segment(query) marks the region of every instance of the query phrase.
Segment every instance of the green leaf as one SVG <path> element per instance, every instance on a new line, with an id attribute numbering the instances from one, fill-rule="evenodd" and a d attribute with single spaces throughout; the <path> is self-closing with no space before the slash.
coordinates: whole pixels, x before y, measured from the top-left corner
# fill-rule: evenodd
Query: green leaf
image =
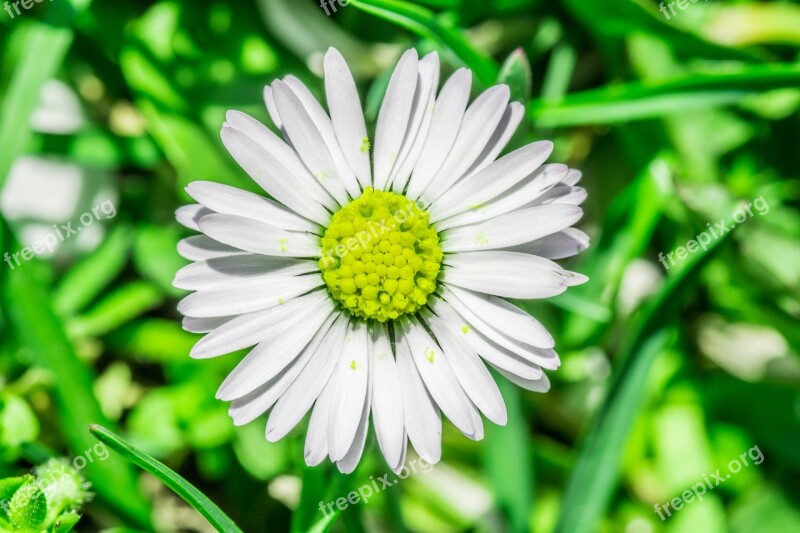
<path id="1" fill-rule="evenodd" d="M 666 114 L 740 103 L 749 97 L 769 90 L 787 87 L 796 87 L 800 82 L 800 65 L 769 64 L 749 67 L 733 71 L 711 72 L 694 72 L 656 83 L 636 82 L 597 89 L 569 95 L 558 101 L 534 100 L 529 107 L 529 116 L 538 127 L 557 127 L 586 124 L 611 124 L 658 117 Z"/>
<path id="2" fill-rule="evenodd" d="M 10 503 L 14 495 L 23 485 L 34 478 L 30 475 L 12 478 L 0 479 L 0 502 L 5 503 Z M 11 520 L 8 512 L 10 509 L 10 505 L 0 505 L 0 519 L 7 521 Z"/>
<path id="3" fill-rule="evenodd" d="M 47 517 L 47 501 L 44 493 L 31 479 L 16 491 L 9 504 L 9 510 L 10 521 L 14 529 L 37 529 Z"/>
<path id="4" fill-rule="evenodd" d="M 510 101 L 526 102 L 531 97 L 532 83 L 532 74 L 530 64 L 522 48 L 518 48 L 508 56 L 501 68 L 498 77 L 499 82 L 508 85 L 510 90 Z"/>
<path id="5" fill-rule="evenodd" d="M 668 341 L 668 331 L 660 328 L 669 321 L 669 317 L 679 312 L 681 296 L 688 291 L 706 263 L 726 240 L 727 234 L 710 243 L 706 252 L 699 252 L 685 262 L 674 268 L 661 289 L 635 317 L 617 355 L 617 369 L 605 399 L 579 447 L 578 455 L 566 488 L 557 532 L 564 533 L 595 531 L 616 487 L 624 446 L 641 404 L 641 400 L 652 363 Z"/>
<path id="6" fill-rule="evenodd" d="M 496 64 L 492 59 L 470 43 L 457 29 L 447 27 L 439 23 L 432 12 L 426 9 L 404 1 L 396 0 L 351 0 L 349 4 L 407 29 L 424 38 L 430 38 L 439 44 L 446 53 L 473 70 L 478 79 L 483 85 L 488 86 L 494 83 L 498 75 L 498 69 Z"/>
<path id="7" fill-rule="evenodd" d="M 3 393 L 0 397 L 0 446 L 15 448 L 27 441 L 34 441 L 39 433 L 40 426 L 35 414 L 26 401 L 19 397 Z"/>
<path id="8" fill-rule="evenodd" d="M 72 530 L 79 521 L 81 516 L 74 512 L 67 512 L 57 517 L 54 524 L 50 530 L 54 533 L 66 533 Z"/>
<path id="9" fill-rule="evenodd" d="M 498 83 L 508 85 L 510 92 L 510 100 L 522 103 L 527 102 L 530 98 L 532 90 L 532 74 L 530 64 L 522 48 L 518 48 L 510 54 L 501 68 L 498 78 Z M 530 129 L 530 122 L 522 121 L 503 151 L 509 152 L 523 145 Z"/>
<path id="10" fill-rule="evenodd" d="M 157 478 L 206 518 L 218 531 L 228 533 L 240 533 L 241 529 L 215 504 L 192 484 L 160 462 L 141 451 L 133 447 L 117 435 L 105 428 L 97 425 L 92 425 L 89 430 L 96 438 L 120 454 L 125 458 Z"/>
<path id="11" fill-rule="evenodd" d="M 66 273 L 53 293 L 53 307 L 60 314 L 67 316 L 74 314 L 82 309 L 88 304 L 112 281 L 117 277 L 124 267 L 131 243 L 130 229 L 124 226 L 117 226 L 109 234 L 100 246 L 88 256 L 74 266 Z"/>

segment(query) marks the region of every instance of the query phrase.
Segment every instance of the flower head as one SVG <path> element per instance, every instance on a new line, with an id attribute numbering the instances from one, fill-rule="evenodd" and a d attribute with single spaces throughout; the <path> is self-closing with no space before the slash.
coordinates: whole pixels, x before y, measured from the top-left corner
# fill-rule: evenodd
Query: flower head
<path id="1" fill-rule="evenodd" d="M 441 412 L 471 440 L 483 438 L 482 414 L 499 425 L 506 422 L 505 405 L 486 363 L 524 389 L 544 392 L 550 387 L 543 370 L 559 367 L 553 339 L 539 322 L 503 298 L 547 298 L 587 279 L 552 262 L 576 254 L 588 246 L 587 235 L 570 227 L 581 218 L 585 191 L 575 185 L 581 174 L 560 164 L 544 164 L 552 149 L 550 141 L 534 142 L 498 159 L 524 115 L 521 103 L 509 102 L 509 89 L 504 84 L 489 88 L 469 104 L 471 72 L 460 68 L 439 88 L 439 60 L 435 52 L 419 59 L 414 49 L 405 52 L 393 73 L 378 118 L 374 142 L 370 141 L 354 80 L 340 52 L 330 48 L 324 59 L 327 112 L 299 79 L 289 76 L 265 88 L 265 104 L 282 138 L 245 113 L 230 111 L 222 128 L 221 139 L 234 158 L 272 199 L 216 183 L 194 182 L 186 190 L 199 203 L 178 209 L 177 219 L 202 234 L 182 240 L 178 251 L 193 263 L 178 272 L 174 285 L 194 292 L 179 303 L 187 331 L 207 334 L 192 349 L 192 357 L 207 358 L 253 347 L 218 389 L 217 398 L 231 402 L 230 412 L 235 424 L 245 424 L 270 410 L 265 436 L 272 442 L 285 436 L 311 411 L 306 440 L 305 461 L 312 466 L 329 457 L 344 472 L 352 472 L 362 455 L 371 418 L 382 454 L 393 471 L 403 468 L 409 442 L 423 459 L 434 464 L 441 456 Z"/>

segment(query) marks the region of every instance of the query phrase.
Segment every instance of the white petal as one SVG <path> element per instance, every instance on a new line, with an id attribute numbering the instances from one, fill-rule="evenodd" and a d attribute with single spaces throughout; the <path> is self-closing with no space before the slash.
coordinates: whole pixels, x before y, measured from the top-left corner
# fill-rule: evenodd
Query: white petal
<path id="1" fill-rule="evenodd" d="M 567 185 L 573 186 L 581 180 L 582 174 L 581 172 L 575 169 L 571 169 L 567 177 L 564 178 L 563 183 Z"/>
<path id="2" fill-rule="evenodd" d="M 324 207 L 334 208 L 336 202 L 326 193 L 311 190 L 315 182 L 306 171 L 293 173 L 286 165 L 292 163 L 292 156 L 283 157 L 267 150 L 259 143 L 240 131 L 228 126 L 222 126 L 221 135 L 223 143 L 236 161 L 262 188 L 277 200 L 299 214 L 323 226 L 327 225 L 330 220 L 330 214 Z M 269 139 L 276 142 L 282 142 L 264 126 L 262 140 Z M 287 146 L 287 150 L 292 150 Z"/>
<path id="3" fill-rule="evenodd" d="M 259 221 L 234 215 L 218 214 L 211 214 L 202 218 L 199 223 L 201 231 L 214 239 L 231 246 L 254 253 L 273 256 L 290 257 L 319 257 L 321 253 L 318 237 L 312 234 L 287 231 Z"/>
<path id="4" fill-rule="evenodd" d="M 289 86 L 302 103 L 306 111 L 319 132 L 335 165 L 337 174 L 351 198 L 360 195 L 361 189 L 355 175 L 343 153 L 335 134 L 331 119 L 318 101 L 302 81 L 292 75 L 284 77 L 284 82 Z"/>
<path id="5" fill-rule="evenodd" d="M 500 251 L 467 252 L 446 256 L 443 282 L 471 290 L 497 296 L 524 299 L 546 298 L 560 294 L 566 290 L 568 273 L 551 261 L 538 257 L 520 253 Z"/>
<path id="6" fill-rule="evenodd" d="M 469 99 L 471 87 L 471 71 L 461 68 L 454 73 L 446 82 L 435 102 L 430 126 L 422 149 L 408 184 L 407 196 L 412 199 L 417 199 L 430 183 L 446 159 L 457 137 Z"/>
<path id="7" fill-rule="evenodd" d="M 443 239 L 441 246 L 445 253 L 500 249 L 532 241 L 557 232 L 571 226 L 581 218 L 583 213 L 580 207 L 562 204 L 553 204 L 533 207 L 519 210 L 485 221 L 444 231 L 442 235 Z"/>
<path id="8" fill-rule="evenodd" d="M 350 448 L 343 458 L 337 462 L 337 467 L 342 474 L 351 474 L 355 469 L 363 453 L 369 425 L 370 401 L 373 386 L 371 376 L 371 369 L 369 369 L 370 377 L 368 381 L 367 391 L 365 395 L 360 421 L 354 438 Z"/>
<path id="9" fill-rule="evenodd" d="M 268 410 L 281 396 L 305 368 L 308 362 L 323 340 L 335 318 L 332 314 L 321 327 L 315 336 L 298 357 L 276 376 L 246 396 L 233 400 L 228 411 L 236 426 L 247 424 Z"/>
<path id="10" fill-rule="evenodd" d="M 318 273 L 289 278 L 268 287 L 261 283 L 238 282 L 234 285 L 199 291 L 189 295 L 179 302 L 178 311 L 184 315 L 195 317 L 211 317 L 243 314 L 266 309 L 273 307 L 312 290 L 324 284 L 322 277 Z"/>
<path id="11" fill-rule="evenodd" d="M 534 379 L 540 377 L 543 372 L 540 366 L 530 361 L 526 352 L 524 356 L 498 344 L 485 335 L 480 328 L 470 323 L 468 319 L 458 314 L 448 303 L 436 298 L 431 304 L 431 308 L 438 317 L 442 319 L 442 323 L 447 330 L 455 336 L 465 341 L 484 359 L 488 362 L 525 378 Z M 557 355 L 551 350 L 537 350 L 542 360 L 548 362 L 549 367 L 556 368 L 559 363 Z M 553 356 L 549 359 L 544 356 L 548 354 Z M 492 334 L 492 330 L 486 330 L 487 333 Z"/>
<path id="12" fill-rule="evenodd" d="M 520 123 L 524 115 L 524 106 L 518 102 L 511 102 L 507 107 L 503 116 L 489 141 L 487 143 L 486 147 L 472 166 L 467 172 L 468 176 L 481 170 L 493 162 L 507 145 Z"/>
<path id="13" fill-rule="evenodd" d="M 178 208 L 175 213 L 176 219 L 180 224 L 188 228 L 196 231 L 200 231 L 198 224 L 198 222 L 202 217 L 213 213 L 213 211 L 199 204 L 190 204 Z"/>
<path id="14" fill-rule="evenodd" d="M 362 107 L 353 77 L 342 55 L 335 48 L 329 48 L 324 59 L 325 84 L 328 105 L 335 134 L 343 153 L 355 174 L 362 189 L 372 184 L 369 151 L 365 142 L 368 138 Z"/>
<path id="15" fill-rule="evenodd" d="M 339 314 L 324 340 L 312 357 L 303 371 L 278 401 L 270 414 L 266 430 L 266 439 L 272 442 L 279 440 L 295 427 L 305 415 L 322 392 L 331 376 L 346 335 L 348 324 L 348 318 L 343 314 Z M 325 427 L 327 431 L 327 422 Z"/>
<path id="16" fill-rule="evenodd" d="M 437 230 L 442 231 L 451 228 L 484 221 L 513 211 L 532 202 L 545 193 L 567 175 L 569 169 L 566 165 L 558 164 L 544 164 L 521 181 L 486 203 L 468 205 L 469 209 L 460 213 L 436 222 Z"/>
<path id="17" fill-rule="evenodd" d="M 408 445 L 408 437 L 407 439 L 404 432 L 404 436 L 402 442 L 402 450 L 399 459 L 395 465 L 389 465 L 391 470 L 396 474 L 400 474 L 403 469 L 405 465 L 407 455 Z"/>
<path id="18" fill-rule="evenodd" d="M 347 191 L 334 161 L 320 132 L 301 101 L 292 89 L 284 81 L 276 80 L 273 84 L 273 92 L 276 104 L 287 133 L 295 149 L 313 178 L 341 205 L 348 203 Z"/>
<path id="19" fill-rule="evenodd" d="M 329 419 L 328 436 L 329 455 L 332 461 L 338 461 L 346 455 L 354 440 L 364 408 L 369 379 L 368 334 L 366 325 L 362 322 L 352 322 L 332 377 L 335 387 Z"/>
<path id="20" fill-rule="evenodd" d="M 441 445 L 442 427 L 439 409 L 434 402 L 421 378 L 411 355 L 406 337 L 402 336 L 397 339 L 396 350 L 396 364 L 401 384 L 404 407 L 404 422 L 406 431 L 411 442 L 418 455 L 427 462 L 431 464 L 438 463 L 441 457 Z"/>
<path id="21" fill-rule="evenodd" d="M 333 392 L 333 382 L 329 381 L 327 385 L 316 401 L 309 421 L 305 444 L 304 455 L 305 461 L 308 466 L 315 466 L 322 462 L 328 455 L 328 424 Z"/>
<path id="22" fill-rule="evenodd" d="M 370 353 L 370 363 L 373 381 L 372 398 L 372 415 L 377 441 L 384 456 L 390 467 L 395 467 L 400 463 L 406 439 L 403 423 L 404 419 L 402 392 L 395 361 L 389 341 L 388 332 L 384 326 L 375 326 L 372 331 L 371 337 L 372 349 Z"/>
<path id="23" fill-rule="evenodd" d="M 282 229 L 296 231 L 320 233 L 320 226 L 296 214 L 292 211 L 272 200 L 263 197 L 256 194 L 222 184 L 206 181 L 197 181 L 189 184 L 186 189 L 189 195 L 201 204 L 215 212 L 225 214 L 236 215 L 261 221 Z"/>
<path id="24" fill-rule="evenodd" d="M 470 399 L 484 414 L 491 421 L 499 425 L 505 425 L 507 421 L 507 413 L 504 401 L 497 385 L 479 356 L 470 345 L 449 331 L 444 325 L 440 318 L 433 316 L 425 317 L 438 342 L 446 354 L 458 381 Z"/>
<path id="25" fill-rule="evenodd" d="M 380 109 L 377 121 L 376 129 L 374 155 L 374 187 L 379 190 L 383 190 L 387 184 L 392 169 L 399 155 L 406 132 L 409 126 L 410 116 L 417 84 L 418 66 L 418 58 L 416 50 L 410 48 L 400 59 L 390 79 L 385 96 Z"/>
<path id="26" fill-rule="evenodd" d="M 550 141 L 539 141 L 525 146 L 505 156 L 489 165 L 481 171 L 458 183 L 442 195 L 431 207 L 431 220 L 435 221 L 464 212 L 484 204 L 498 196 L 518 183 L 535 171 L 550 155 L 553 145 Z"/>
<path id="27" fill-rule="evenodd" d="M 567 286 L 576 286 L 588 282 L 589 278 L 582 274 L 575 272 L 565 270 L 564 272 L 567 276 L 565 279 Z"/>
<path id="28" fill-rule="evenodd" d="M 315 261 L 301 259 L 283 258 L 253 254 L 227 256 L 194 262 L 178 271 L 173 282 L 174 287 L 189 290 L 202 290 L 235 283 L 246 280 L 270 283 L 287 278 L 320 270 Z"/>
<path id="29" fill-rule="evenodd" d="M 329 317 L 335 310 L 333 305 L 329 300 L 303 310 L 273 326 L 266 337 L 242 360 L 226 378 L 217 392 L 216 398 L 228 401 L 243 397 L 281 373 L 298 355 L 307 345 Z"/>
<path id="30" fill-rule="evenodd" d="M 198 261 L 220 257 L 226 257 L 236 255 L 245 255 L 247 252 L 221 243 L 204 235 L 196 235 L 185 238 L 178 242 L 177 249 L 178 253 L 187 260 L 194 261 Z"/>
<path id="31" fill-rule="evenodd" d="M 575 228 L 567 228 L 559 232 L 549 235 L 537 240 L 510 248 L 509 251 L 513 251 L 532 254 L 554 260 L 561 259 L 574 256 L 588 248 L 589 244 L 589 236 L 582 231 Z"/>
<path id="32" fill-rule="evenodd" d="M 331 210 L 336 207 L 336 202 L 330 194 L 311 175 L 293 146 L 282 140 L 263 124 L 254 118 L 242 112 L 231 110 L 226 113 L 227 125 L 243 133 L 263 150 L 267 152 L 285 168 L 286 173 L 278 178 L 290 183 L 280 183 L 292 187 L 299 185 L 300 190 L 306 192 L 305 201 L 309 197 Z M 280 201 L 289 207 L 294 207 L 273 194 Z M 271 194 L 271 190 L 266 190 Z"/>
<path id="33" fill-rule="evenodd" d="M 270 308 L 266 310 L 241 315 L 225 322 L 208 334 L 193 347 L 189 355 L 194 358 L 208 358 L 230 353 L 245 348 L 256 345 L 273 334 L 281 323 L 294 320 L 298 316 L 305 316 L 310 308 L 322 304 L 327 297 L 327 291 L 319 290 L 291 300 L 283 305 Z"/>
<path id="34" fill-rule="evenodd" d="M 224 316 L 222 317 L 205 317 L 201 318 L 189 317 L 183 317 L 182 322 L 182 328 L 186 331 L 193 333 L 207 333 L 221 326 L 236 317 L 234 316 Z"/>
<path id="35" fill-rule="evenodd" d="M 445 354 L 416 319 L 416 317 L 402 322 L 403 334 L 408 343 L 411 356 L 427 389 L 440 409 L 462 433 L 471 438 L 476 438 L 483 430 L 474 425 L 474 417 L 472 412 L 475 408 L 459 384 Z"/>
<path id="36" fill-rule="evenodd" d="M 460 300 L 454 296 L 452 290 L 456 287 L 446 287 L 444 291 L 444 298 L 469 326 L 468 330 L 464 336 L 468 336 L 469 329 L 473 329 L 481 334 L 494 343 L 517 356 L 530 362 L 537 366 L 543 366 L 549 368 L 556 368 L 559 363 L 558 357 L 552 348 L 541 348 L 518 340 L 519 334 L 507 335 L 508 327 L 497 328 L 495 318 L 477 314 Z M 532 374 L 522 374 L 530 377 Z M 539 374 L 537 368 L 535 375 Z M 484 320 L 486 317 L 490 321 Z"/>
<path id="37" fill-rule="evenodd" d="M 286 142 L 290 144 L 290 142 L 283 126 L 283 123 L 277 110 L 275 103 L 274 96 L 271 86 L 268 85 L 264 87 L 263 94 L 264 102 L 271 119 L 276 128 L 281 132 Z"/>
<path id="38" fill-rule="evenodd" d="M 448 301 L 452 299 L 456 300 L 458 305 L 451 303 L 460 313 L 460 309 L 465 309 L 488 325 L 507 336 L 520 342 L 544 349 L 553 348 L 555 344 L 554 339 L 543 325 L 527 313 L 503 299 L 454 287 L 447 287 L 444 291 L 444 298 Z"/>
<path id="39" fill-rule="evenodd" d="M 448 190 L 463 177 L 465 173 L 479 157 L 503 116 L 509 100 L 509 88 L 504 85 L 498 85 L 487 90 L 476 98 L 472 105 L 467 109 L 458 135 L 446 160 L 431 183 L 421 197 L 430 202 L 435 201 L 439 196 Z"/>
<path id="40" fill-rule="evenodd" d="M 437 52 L 432 52 L 419 61 L 418 81 L 410 115 L 409 125 L 396 163 L 391 171 L 387 186 L 401 193 L 405 190 L 405 185 L 422 148 L 432 116 L 435 93 L 439 78 L 439 61 Z"/>
<path id="41" fill-rule="evenodd" d="M 555 186 L 533 202 L 534 205 L 561 204 L 579 205 L 583 203 L 587 197 L 587 191 L 581 187 L 572 187 L 562 183 Z"/>
<path id="42" fill-rule="evenodd" d="M 496 370 L 514 384 L 526 390 L 544 393 L 549 391 L 550 387 L 550 383 L 546 374 L 543 374 L 540 378 L 534 379 L 525 379 L 520 377 L 501 368 L 496 367 Z"/>
<path id="43" fill-rule="evenodd" d="M 551 348 L 541 348 L 535 345 L 525 343 L 519 339 L 520 333 L 508 335 L 508 327 L 500 328 L 496 327 L 497 320 L 491 317 L 477 314 L 460 300 L 453 295 L 453 290 L 458 287 L 446 287 L 444 291 L 445 299 L 469 326 L 464 336 L 468 338 L 470 329 L 474 330 L 484 336 L 493 343 L 519 357 L 533 363 L 536 367 L 542 366 L 546 368 L 557 368 L 560 363 L 555 351 Z M 540 371 L 536 368 L 533 374 L 527 373 L 520 374 L 528 377 L 538 376 Z M 548 342 L 548 339 L 543 339 L 543 342 Z"/>

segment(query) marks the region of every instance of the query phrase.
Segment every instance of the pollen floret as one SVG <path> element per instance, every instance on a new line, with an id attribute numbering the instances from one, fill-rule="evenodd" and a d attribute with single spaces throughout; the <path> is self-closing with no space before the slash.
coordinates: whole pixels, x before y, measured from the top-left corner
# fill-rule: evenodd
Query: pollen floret
<path id="1" fill-rule="evenodd" d="M 321 240 L 322 255 L 319 265 L 330 294 L 355 316 L 384 322 L 416 311 L 427 302 L 428 297 L 436 288 L 436 280 L 440 270 L 443 256 L 438 235 L 429 222 L 429 213 L 404 196 L 391 192 L 377 191 L 367 187 L 362 195 L 335 213 Z"/>

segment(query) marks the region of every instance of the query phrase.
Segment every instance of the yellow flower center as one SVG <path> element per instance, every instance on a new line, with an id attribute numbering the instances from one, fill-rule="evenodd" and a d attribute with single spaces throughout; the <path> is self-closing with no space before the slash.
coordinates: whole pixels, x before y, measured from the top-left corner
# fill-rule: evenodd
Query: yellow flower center
<path id="1" fill-rule="evenodd" d="M 427 302 L 428 296 L 435 291 L 443 257 L 438 235 L 429 222 L 429 213 L 402 195 L 391 192 L 377 191 L 367 186 L 362 195 L 335 213 L 321 240 L 322 256 L 319 261 L 324 280 L 331 295 L 353 315 L 382 322 L 395 319 L 404 314 L 414 313 Z"/>

